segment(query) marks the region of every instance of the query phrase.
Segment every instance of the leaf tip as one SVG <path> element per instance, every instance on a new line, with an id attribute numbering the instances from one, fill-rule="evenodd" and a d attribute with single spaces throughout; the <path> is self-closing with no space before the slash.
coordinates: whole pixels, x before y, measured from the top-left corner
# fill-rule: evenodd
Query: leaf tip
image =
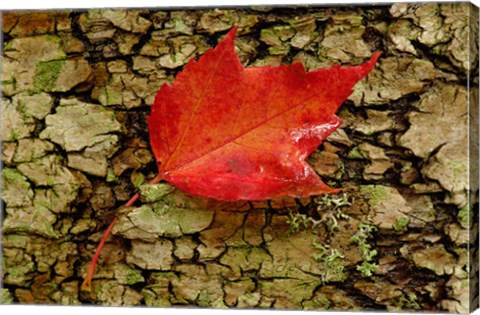
<path id="1" fill-rule="evenodd" d="M 374 69 L 375 65 L 382 53 L 383 52 L 379 51 L 373 54 L 369 61 L 368 61 L 363 64 L 356 66 L 358 70 L 358 74 L 357 81 L 365 77 Z"/>
<path id="2" fill-rule="evenodd" d="M 370 63 L 373 65 L 374 65 L 382 54 L 384 52 L 380 51 L 378 51 L 374 53 L 371 58 L 369 62 Z"/>
<path id="3" fill-rule="evenodd" d="M 238 26 L 233 26 L 227 34 L 226 36 L 230 38 L 234 38 L 233 39 L 236 37 L 237 29 L 238 31 Z"/>

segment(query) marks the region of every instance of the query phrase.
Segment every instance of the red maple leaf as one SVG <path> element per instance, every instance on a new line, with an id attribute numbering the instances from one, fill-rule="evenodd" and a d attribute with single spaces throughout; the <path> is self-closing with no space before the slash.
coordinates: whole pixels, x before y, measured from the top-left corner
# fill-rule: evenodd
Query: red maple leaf
<path id="1" fill-rule="evenodd" d="M 337 191 L 324 184 L 312 168 L 305 162 L 305 158 L 315 150 L 325 138 L 341 124 L 341 120 L 335 115 L 336 110 L 352 92 L 352 87 L 372 70 L 380 53 L 374 54 L 370 61 L 359 66 L 345 67 L 338 66 L 307 72 L 301 63 L 276 67 L 243 67 L 234 50 L 235 27 L 233 28 L 215 48 L 208 51 L 197 61 L 191 60 L 171 85 L 165 84 L 158 91 L 148 120 L 151 146 L 158 163 L 160 177 L 189 194 L 223 200 L 260 200 L 284 196 L 303 197 Z"/>
<path id="2" fill-rule="evenodd" d="M 158 92 L 148 120 L 151 146 L 158 164 L 159 174 L 149 183 L 156 183 L 163 179 L 190 194 L 223 200 L 252 200 L 271 199 L 283 196 L 301 197 L 338 191 L 325 185 L 312 168 L 305 162 L 305 158 L 317 148 L 323 140 L 341 124 L 341 120 L 335 115 L 336 110 L 352 92 L 352 87 L 372 70 L 380 53 L 374 54 L 370 60 L 362 65 L 347 67 L 336 66 L 307 73 L 301 63 L 276 67 L 243 67 L 234 51 L 235 28 L 233 28 L 215 48 L 206 52 L 198 61 L 191 60 L 177 77 L 172 85 L 164 84 Z M 100 253 L 112 228 L 119 217 L 115 217 L 101 239 L 82 285 L 82 291 L 91 291 L 91 282 Z M 124 206 L 132 206 L 139 197 L 138 192 Z"/>

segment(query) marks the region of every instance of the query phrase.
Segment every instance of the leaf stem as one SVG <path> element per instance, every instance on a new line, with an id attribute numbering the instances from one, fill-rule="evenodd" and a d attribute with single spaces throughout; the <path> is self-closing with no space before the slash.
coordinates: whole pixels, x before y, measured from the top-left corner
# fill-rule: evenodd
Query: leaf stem
<path id="1" fill-rule="evenodd" d="M 118 219 L 117 215 L 111 222 L 104 233 L 100 242 L 92 259 L 88 270 L 81 287 L 81 291 L 85 291 L 90 292 L 91 290 L 91 284 L 93 276 L 94 276 L 95 268 L 101 252 L 112 230 L 114 225 Z M 130 198 L 124 205 L 124 207 L 129 207 L 133 205 L 139 198 L 139 194 L 138 192 Z M 148 184 L 155 184 L 161 181 L 162 178 L 159 173 L 155 178 L 151 180 Z"/>

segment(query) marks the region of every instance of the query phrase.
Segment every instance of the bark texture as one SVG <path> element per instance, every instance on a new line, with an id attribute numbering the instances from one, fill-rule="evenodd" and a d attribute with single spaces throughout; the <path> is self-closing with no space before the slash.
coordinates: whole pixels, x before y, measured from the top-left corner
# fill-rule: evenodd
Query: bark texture
<path id="1" fill-rule="evenodd" d="M 478 145 L 469 133 L 478 134 L 478 9 L 467 3 L 397 4 L 382 6 L 307 7 L 174 10 L 113 10 L 6 12 L 2 14 L 3 32 L 1 126 L 2 148 L 2 303 L 84 304 L 255 308 L 466 312 L 476 304 L 478 266 L 471 264 L 478 255 L 478 224 L 477 181 Z M 157 172 L 149 145 L 146 118 L 155 93 L 162 84 L 172 81 L 189 59 L 196 58 L 217 43 L 233 25 L 239 26 L 236 48 L 244 66 L 275 65 L 300 61 L 310 70 L 337 64 L 360 64 L 378 50 L 384 53 L 372 73 L 359 83 L 338 114 L 345 122 L 308 160 L 330 186 L 343 188 L 342 193 L 303 200 L 284 199 L 261 202 L 222 203 L 188 196 L 166 184 L 145 185 Z M 80 284 L 106 225 L 116 214 L 120 217 L 101 256 L 90 293 L 80 292 Z M 119 208 L 136 191 L 141 191 L 140 201 L 131 209 Z"/>

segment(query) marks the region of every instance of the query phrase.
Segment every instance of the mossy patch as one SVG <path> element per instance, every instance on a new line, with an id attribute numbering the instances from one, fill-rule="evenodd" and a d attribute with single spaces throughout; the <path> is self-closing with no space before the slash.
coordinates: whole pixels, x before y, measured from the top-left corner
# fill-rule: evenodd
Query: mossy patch
<path id="1" fill-rule="evenodd" d="M 132 184 L 133 182 L 134 187 L 138 189 L 141 185 L 145 184 L 146 179 L 144 174 L 137 172 L 133 172 L 131 176 Z"/>
<path id="2" fill-rule="evenodd" d="M 30 188 L 30 186 L 27 181 L 25 176 L 23 176 L 20 172 L 15 169 L 9 168 L 4 168 L 2 171 L 2 176 L 5 181 L 11 184 L 17 184 L 21 186 L 23 188 Z"/>
<path id="3" fill-rule="evenodd" d="M 144 289 L 141 291 L 146 305 L 152 307 L 168 307 L 172 305 L 169 299 L 168 289 L 164 288 L 154 288 L 150 289 Z M 159 291 L 161 292 L 156 292 Z"/>
<path id="4" fill-rule="evenodd" d="M 140 191 L 140 195 L 143 202 L 145 202 L 149 203 L 158 201 L 162 200 L 163 197 L 174 190 L 174 187 L 171 186 L 167 184 L 145 184 L 147 185 L 142 185 L 139 187 Z"/>
<path id="5" fill-rule="evenodd" d="M 49 34 L 45 34 L 47 35 L 44 35 L 45 40 L 54 42 L 55 43 L 59 45 L 61 44 L 61 39 L 58 37 L 54 35 Z"/>
<path id="6" fill-rule="evenodd" d="M 14 302 L 13 299 L 13 298 L 9 290 L 5 288 L 2 288 L 0 292 L 0 304 L 11 304 Z"/>
<path id="7" fill-rule="evenodd" d="M 360 151 L 358 147 L 355 147 L 348 153 L 347 158 L 350 159 L 363 159 L 364 157 Z"/>
<path id="8" fill-rule="evenodd" d="M 178 17 L 174 18 L 173 19 L 172 21 L 174 25 L 174 27 L 173 27 L 176 32 L 187 34 L 191 33 L 191 29 L 185 22 L 185 21 L 180 18 L 176 18 Z"/>
<path id="9" fill-rule="evenodd" d="M 144 277 L 142 275 L 142 271 L 138 269 L 131 268 L 126 265 L 120 264 L 115 270 L 115 277 L 120 284 L 131 285 L 145 281 Z"/>
<path id="10" fill-rule="evenodd" d="M 460 209 L 457 215 L 457 218 L 460 224 L 463 228 L 468 229 L 473 219 L 473 213 L 470 208 L 469 204 L 466 205 Z"/>
<path id="11" fill-rule="evenodd" d="M 4 87 L 8 85 L 11 85 L 14 90 L 16 90 L 16 88 L 17 82 L 15 78 L 12 78 L 8 80 L 2 80 L 1 83 L 3 87 L 4 85 Z"/>
<path id="12" fill-rule="evenodd" d="M 384 200 L 389 197 L 388 196 L 388 191 L 386 187 L 378 185 L 366 185 L 361 187 L 360 191 L 361 195 L 368 199 L 369 205 L 374 206 L 378 204 L 383 200 Z"/>
<path id="13" fill-rule="evenodd" d="M 260 40 L 270 46 L 268 50 L 271 55 L 286 55 L 290 50 L 290 46 L 287 41 L 295 35 L 295 30 L 289 26 L 284 25 L 282 26 L 276 26 L 270 29 L 264 29 L 261 31 Z"/>
<path id="14" fill-rule="evenodd" d="M 34 79 L 34 86 L 37 91 L 52 91 L 56 83 L 65 64 L 66 60 L 56 60 L 52 61 L 41 61 L 36 64 Z"/>
<path id="15" fill-rule="evenodd" d="M 30 184 L 25 176 L 21 173 L 15 169 L 9 168 L 4 168 L 2 171 L 2 180 L 1 184 L 2 194 L 2 199 L 6 202 L 7 206 L 12 207 L 20 207 L 29 205 L 32 201 L 34 194 Z"/>
<path id="16" fill-rule="evenodd" d="M 304 310 L 305 309 L 310 310 L 318 310 L 318 309 L 322 310 L 326 310 L 330 308 L 332 304 L 332 302 L 326 297 L 321 295 L 321 296 L 316 297 L 313 299 L 303 303 Z"/>
<path id="17" fill-rule="evenodd" d="M 101 104 L 105 105 L 109 105 L 122 104 L 123 100 L 122 94 L 117 90 L 114 89 L 110 87 L 106 87 L 104 90 L 104 94 L 99 96 L 99 100 Z"/>
<path id="18" fill-rule="evenodd" d="M 5 247 L 20 248 L 24 248 L 26 247 L 28 242 L 28 237 L 25 235 L 11 234 L 7 234 L 2 236 L 2 245 Z"/>
<path id="19" fill-rule="evenodd" d="M 4 43 L 3 49 L 5 53 L 6 52 L 11 51 L 15 51 L 15 47 L 13 45 L 11 41 L 9 42 Z"/>
<path id="20" fill-rule="evenodd" d="M 400 217 L 402 218 L 397 218 L 397 219 L 394 226 L 392 227 L 397 231 L 398 231 L 406 229 L 409 223 L 409 219 L 406 217 Z"/>
<path id="21" fill-rule="evenodd" d="M 114 170 L 110 168 L 107 171 L 106 182 L 112 183 L 110 182 L 117 182 L 119 177 L 115 176 Z"/>

